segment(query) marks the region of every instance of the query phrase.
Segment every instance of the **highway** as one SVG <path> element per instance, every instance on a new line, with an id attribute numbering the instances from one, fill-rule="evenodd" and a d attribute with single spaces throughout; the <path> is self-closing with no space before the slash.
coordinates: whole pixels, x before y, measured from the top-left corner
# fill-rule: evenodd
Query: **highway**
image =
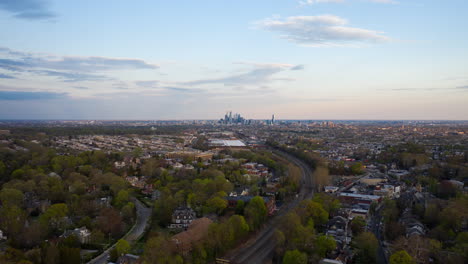
<path id="1" fill-rule="evenodd" d="M 230 263 L 239 264 L 247 263 L 252 264 L 262 264 L 271 259 L 276 245 L 276 242 L 274 237 L 274 233 L 279 223 L 281 216 L 284 215 L 293 209 L 303 200 L 312 198 L 314 191 L 312 177 L 312 169 L 300 160 L 284 152 L 274 151 L 275 154 L 288 160 L 298 166 L 302 170 L 301 188 L 296 198 L 292 201 L 282 206 L 278 212 L 277 215 L 269 219 L 265 226 L 257 235 L 235 251 L 224 257 L 226 259 L 230 261 Z"/>
<path id="2" fill-rule="evenodd" d="M 135 199 L 133 201 L 136 207 L 137 219 L 135 224 L 123 238 L 124 239 L 131 243 L 136 241 L 139 239 L 146 229 L 150 219 L 152 210 L 143 205 L 139 200 Z M 88 264 L 104 264 L 108 263 L 108 259 L 110 251 L 115 247 L 115 243 L 101 254 L 87 263 Z"/>

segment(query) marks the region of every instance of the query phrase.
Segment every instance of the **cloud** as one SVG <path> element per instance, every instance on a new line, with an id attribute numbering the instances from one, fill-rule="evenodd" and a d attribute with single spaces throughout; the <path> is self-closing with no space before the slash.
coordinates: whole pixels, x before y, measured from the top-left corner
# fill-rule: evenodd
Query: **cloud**
<path id="1" fill-rule="evenodd" d="M 35 56 L 33 57 L 26 57 L 22 58 L 23 61 L 32 67 L 42 67 L 51 69 L 64 70 L 94 71 L 122 70 L 123 69 L 159 69 L 158 65 L 151 64 L 139 59 L 116 58 L 102 57 L 73 57 L 69 56 L 63 57 L 39 57 Z"/>
<path id="2" fill-rule="evenodd" d="M 161 87 L 166 90 L 181 93 L 199 93 L 203 91 L 199 89 L 197 89 L 187 88 L 181 87 Z"/>
<path id="3" fill-rule="evenodd" d="M 42 100 L 61 99 L 66 97 L 66 93 L 41 92 L 30 92 L 8 91 L 0 91 L 0 100 L 9 101 L 16 101 L 37 100 Z"/>
<path id="4" fill-rule="evenodd" d="M 89 87 L 79 86 L 74 86 L 73 88 L 81 90 L 89 90 L 90 88 Z"/>
<path id="5" fill-rule="evenodd" d="M 21 19 L 34 20 L 48 19 L 56 17 L 54 13 L 50 11 L 50 5 L 48 1 L 42 0 L 0 0 L 0 9 L 13 14 L 16 17 Z"/>
<path id="6" fill-rule="evenodd" d="M 62 56 L 43 54 L 38 54 L 22 52 L 0 47 L 0 56 L 4 56 L 0 61 L 0 69 L 16 72 L 26 72 L 41 75 L 53 76 L 66 82 L 91 81 L 110 80 L 113 79 L 107 76 L 103 73 L 109 71 L 128 70 L 138 70 L 147 69 L 151 70 L 158 69 L 158 65 L 150 63 L 140 59 L 128 58 L 96 57 L 98 56 Z M 96 74 L 99 72 L 103 74 Z"/>
<path id="7" fill-rule="evenodd" d="M 11 71 L 22 71 L 22 68 L 28 68 L 29 66 L 27 63 L 20 61 L 12 59 L 0 59 L 0 68 Z"/>
<path id="8" fill-rule="evenodd" d="M 278 64 L 269 64 L 247 63 L 237 63 L 242 64 L 253 66 L 253 69 L 247 71 L 239 74 L 218 78 L 197 80 L 183 83 L 183 84 L 191 86 L 197 85 L 218 84 L 222 84 L 226 86 L 237 86 L 254 85 L 258 85 L 270 82 L 274 80 L 272 76 L 278 73 L 289 69 L 294 70 L 299 70 L 301 69 L 300 65 Z"/>
<path id="9" fill-rule="evenodd" d="M 284 19 L 271 18 L 254 23 L 259 27 L 263 29 L 281 34 L 281 38 L 303 45 L 316 47 L 323 46 L 341 46 L 358 43 L 368 42 L 373 43 L 390 41 L 389 37 L 385 36 L 382 32 L 346 26 L 349 23 L 344 19 L 337 16 L 329 15 L 319 15 L 317 16 L 295 16 Z"/>
<path id="10" fill-rule="evenodd" d="M 13 76 L 9 75 L 0 73 L 0 79 L 17 79 Z"/>
<path id="11" fill-rule="evenodd" d="M 434 91 L 461 91 L 468 91 L 468 85 L 464 86 L 462 86 L 443 88 L 402 88 L 382 89 L 377 89 L 380 91 L 386 91 L 405 92 L 405 91 L 409 92 Z"/>
<path id="12" fill-rule="evenodd" d="M 298 2 L 302 5 L 310 5 L 324 3 L 344 3 L 349 1 L 347 0 L 304 0 Z M 397 4 L 398 2 L 391 0 L 362 0 L 362 1 L 375 3 L 388 4 Z"/>
<path id="13" fill-rule="evenodd" d="M 305 66 L 303 65 L 299 65 L 292 67 L 291 70 L 294 71 L 301 70 L 305 69 Z"/>
<path id="14" fill-rule="evenodd" d="M 149 63 L 141 59 L 129 58 L 120 58 L 91 56 L 64 56 L 48 55 L 28 53 L 13 50 L 6 48 L 0 48 L 0 54 L 4 53 L 14 58 L 0 59 L 0 67 L 47 68 L 45 69 L 82 71 L 91 72 L 100 71 L 119 70 L 138 69 L 159 69 L 158 65 Z"/>
<path id="15" fill-rule="evenodd" d="M 346 1 L 344 0 L 306 0 L 304 1 L 300 1 L 300 4 L 303 5 L 310 5 L 320 3 L 342 3 Z"/>
<path id="16" fill-rule="evenodd" d="M 89 81 L 95 81 L 108 80 L 112 79 L 104 75 L 100 75 L 84 73 L 70 72 L 65 72 L 46 70 L 42 70 L 38 71 L 33 71 L 33 72 L 44 75 L 48 76 L 57 77 L 62 80 L 66 82 L 70 82 Z"/>
<path id="17" fill-rule="evenodd" d="M 399 3 L 397 1 L 389 0 L 369 0 L 367 1 L 375 3 L 390 4 L 395 4 Z"/>
<path id="18" fill-rule="evenodd" d="M 148 88 L 153 88 L 158 86 L 159 82 L 160 81 L 152 80 L 149 80 L 145 81 L 137 81 L 134 83 L 138 86 Z"/>

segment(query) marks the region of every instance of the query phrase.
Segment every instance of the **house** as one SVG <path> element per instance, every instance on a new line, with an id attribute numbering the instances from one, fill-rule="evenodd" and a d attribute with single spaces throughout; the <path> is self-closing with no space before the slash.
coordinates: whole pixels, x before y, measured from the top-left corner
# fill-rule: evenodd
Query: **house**
<path id="1" fill-rule="evenodd" d="M 114 163 L 114 167 L 117 169 L 121 169 L 125 167 L 126 165 L 125 161 L 120 161 L 122 162 L 117 161 L 115 162 Z"/>
<path id="2" fill-rule="evenodd" d="M 208 232 L 209 227 L 213 222 L 212 220 L 206 217 L 193 220 L 186 231 L 177 234 L 172 237 L 172 241 L 176 247 L 178 252 L 184 255 L 188 254 L 192 250 L 193 246 L 205 237 Z"/>
<path id="3" fill-rule="evenodd" d="M 184 229 L 188 228 L 188 227 L 195 218 L 196 220 L 196 214 L 193 209 L 192 209 L 188 207 L 179 207 L 174 210 L 174 211 L 172 215 L 172 222 L 169 226 L 168 228 L 173 229 Z"/>
<path id="4" fill-rule="evenodd" d="M 337 242 L 337 246 L 340 248 L 344 248 L 346 245 L 350 243 L 351 239 L 348 232 L 348 226 L 349 220 L 346 218 L 342 216 L 336 216 L 334 217 L 328 221 L 326 235 L 328 236 L 332 236 L 335 240 Z"/>
<path id="5" fill-rule="evenodd" d="M 7 239 L 6 235 L 5 237 L 2 230 L 0 230 L 0 241 L 3 240 L 7 240 Z"/>
<path id="6" fill-rule="evenodd" d="M 130 254 L 126 254 L 124 255 L 119 257 L 116 263 L 117 264 L 134 264 L 138 263 L 139 259 L 139 256 Z"/>
<path id="7" fill-rule="evenodd" d="M 184 168 L 184 165 L 178 162 L 176 162 L 173 166 L 173 168 L 177 170 L 180 169 Z"/>
<path id="8" fill-rule="evenodd" d="M 367 217 L 369 210 L 365 209 L 353 208 L 350 213 L 350 219 L 354 219 L 356 217 L 362 217 L 364 220 L 368 218 Z"/>
<path id="9" fill-rule="evenodd" d="M 90 242 L 91 236 L 91 232 L 85 227 L 80 227 L 82 228 L 77 228 L 73 230 L 69 230 L 65 231 L 63 235 L 60 237 L 64 237 L 65 238 L 72 235 L 75 235 L 82 245 L 83 244 L 89 244 Z"/>
<path id="10" fill-rule="evenodd" d="M 319 261 L 319 264 L 344 264 L 343 262 L 339 260 L 329 259 L 323 259 Z"/>
<path id="11" fill-rule="evenodd" d="M 24 199 L 26 208 L 27 208 L 27 212 L 30 213 L 34 211 L 41 213 L 44 213 L 51 205 L 51 201 L 49 200 L 40 200 L 38 196 L 33 193 L 29 192 L 28 191 L 25 195 Z"/>
<path id="12" fill-rule="evenodd" d="M 370 195 L 351 193 L 345 193 L 343 192 L 339 194 L 339 199 L 344 203 L 357 204 L 361 203 L 366 204 L 370 204 L 373 202 L 380 202 L 382 199 L 382 197 L 374 195 Z"/>
<path id="13" fill-rule="evenodd" d="M 108 196 L 109 197 L 102 197 L 95 200 L 96 204 L 100 207 L 110 207 L 111 205 L 112 197 Z"/>
<path id="14" fill-rule="evenodd" d="M 325 186 L 324 189 L 325 192 L 328 193 L 334 193 L 338 191 L 339 189 L 339 187 L 333 186 Z"/>
<path id="15" fill-rule="evenodd" d="M 403 213 L 400 219 L 400 223 L 405 226 L 406 232 L 406 236 L 409 237 L 416 235 L 419 236 L 424 236 L 426 232 L 424 224 L 423 224 L 412 214 L 410 209 L 407 208 Z"/>

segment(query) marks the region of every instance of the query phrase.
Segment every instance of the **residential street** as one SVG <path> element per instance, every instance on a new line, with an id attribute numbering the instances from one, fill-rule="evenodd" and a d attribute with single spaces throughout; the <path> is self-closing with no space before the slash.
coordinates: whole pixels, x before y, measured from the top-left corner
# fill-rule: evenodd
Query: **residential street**
<path id="1" fill-rule="evenodd" d="M 134 202 L 136 207 L 137 219 L 135 224 L 130 230 L 123 238 L 124 239 L 131 243 L 139 239 L 144 232 L 149 222 L 151 215 L 152 209 L 148 208 L 144 205 L 138 200 L 134 198 Z M 109 253 L 115 246 L 115 244 L 106 250 L 100 255 L 87 263 L 89 264 L 106 264 L 108 259 Z"/>

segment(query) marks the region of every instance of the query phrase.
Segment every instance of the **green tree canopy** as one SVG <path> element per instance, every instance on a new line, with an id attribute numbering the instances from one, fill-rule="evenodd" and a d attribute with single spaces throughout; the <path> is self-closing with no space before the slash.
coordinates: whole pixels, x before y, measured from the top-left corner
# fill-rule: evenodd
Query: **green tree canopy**
<path id="1" fill-rule="evenodd" d="M 353 244 L 356 249 L 357 249 L 357 253 L 355 257 L 358 264 L 359 263 L 367 263 L 369 264 L 376 263 L 377 252 L 378 246 L 378 241 L 374 234 L 370 232 L 363 232 L 360 234 L 354 239 Z"/>
<path id="2" fill-rule="evenodd" d="M 307 254 L 305 253 L 303 253 L 298 250 L 289 250 L 291 251 L 286 251 L 286 252 L 283 258 L 283 264 L 307 264 Z"/>
<path id="3" fill-rule="evenodd" d="M 336 242 L 334 238 L 332 237 L 327 236 L 323 235 L 321 235 L 317 237 L 315 244 L 315 250 L 318 255 L 323 258 L 324 257 L 326 257 L 327 253 L 333 251 L 336 247 Z"/>
<path id="4" fill-rule="evenodd" d="M 390 260 L 390 264 L 414 264 L 416 263 L 413 259 L 405 250 L 400 250 L 402 251 L 398 251 L 391 255 Z"/>
<path id="5" fill-rule="evenodd" d="M 123 239 L 119 239 L 117 242 L 115 247 L 118 255 L 119 256 L 126 254 L 130 251 L 130 246 L 129 242 Z"/>
<path id="6" fill-rule="evenodd" d="M 8 188 L 3 188 L 0 192 L 0 200 L 3 206 L 17 206 L 21 207 L 23 203 L 24 196 L 22 192 L 16 189 Z"/>
<path id="7" fill-rule="evenodd" d="M 259 196 L 255 196 L 257 197 L 252 198 L 245 208 L 244 213 L 251 230 L 255 230 L 259 228 L 265 221 L 267 218 L 268 213 L 263 198 Z"/>

